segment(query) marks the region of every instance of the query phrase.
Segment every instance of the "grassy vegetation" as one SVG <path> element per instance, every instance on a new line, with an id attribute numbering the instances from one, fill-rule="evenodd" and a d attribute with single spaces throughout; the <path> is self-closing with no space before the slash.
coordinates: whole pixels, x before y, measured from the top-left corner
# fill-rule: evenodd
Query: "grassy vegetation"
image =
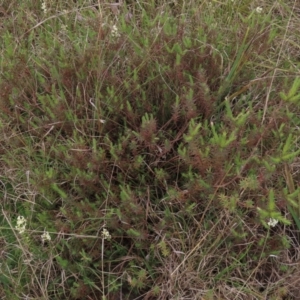
<path id="1" fill-rule="evenodd" d="M 300 189 L 299 157 L 300 95 L 300 1 L 279 0 L 275 1 L 229 0 L 125 1 L 121 3 L 102 1 L 11 0 L 2 2 L 0 9 L 0 133 L 1 192 L 0 237 L 0 299 L 276 299 L 299 299 Z"/>

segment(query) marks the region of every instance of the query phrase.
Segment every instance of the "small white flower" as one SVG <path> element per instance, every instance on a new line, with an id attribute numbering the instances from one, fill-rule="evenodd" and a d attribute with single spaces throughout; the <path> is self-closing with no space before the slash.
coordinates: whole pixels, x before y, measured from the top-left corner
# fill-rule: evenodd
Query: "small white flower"
<path id="1" fill-rule="evenodd" d="M 262 7 L 256 7 L 256 9 L 255 9 L 258 14 L 262 13 L 263 9 Z"/>
<path id="2" fill-rule="evenodd" d="M 275 227 L 277 225 L 278 221 L 278 220 L 270 218 L 269 222 L 267 224 L 271 227 Z"/>
<path id="3" fill-rule="evenodd" d="M 116 38 L 120 37 L 120 34 L 116 25 L 114 25 L 112 26 L 111 35 Z"/>
<path id="4" fill-rule="evenodd" d="M 111 238 L 111 236 L 109 232 L 105 227 L 102 231 L 102 238 L 105 239 L 110 240 Z"/>
<path id="5" fill-rule="evenodd" d="M 46 2 L 42 2 L 41 8 L 46 15 L 47 11 Z"/>
<path id="6" fill-rule="evenodd" d="M 26 220 L 23 216 L 18 216 L 17 221 L 17 226 L 16 224 L 15 229 L 21 234 L 23 234 L 25 232 L 26 226 L 27 221 Z"/>
<path id="7" fill-rule="evenodd" d="M 42 242 L 44 243 L 46 241 L 50 241 L 51 239 L 51 235 L 50 237 L 49 232 L 45 231 L 44 232 L 41 236 Z"/>

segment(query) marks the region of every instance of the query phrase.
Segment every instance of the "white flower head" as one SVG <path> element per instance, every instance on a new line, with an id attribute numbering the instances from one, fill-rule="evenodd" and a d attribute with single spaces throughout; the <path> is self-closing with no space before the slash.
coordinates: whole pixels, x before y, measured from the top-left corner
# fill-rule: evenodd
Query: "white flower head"
<path id="1" fill-rule="evenodd" d="M 41 236 L 42 242 L 44 243 L 46 241 L 50 241 L 51 239 L 51 235 L 50 237 L 49 232 L 45 231 L 44 232 Z"/>
<path id="2" fill-rule="evenodd" d="M 262 7 L 256 7 L 256 9 L 255 9 L 258 14 L 262 13 L 263 9 Z"/>
<path id="3" fill-rule="evenodd" d="M 278 221 L 278 220 L 270 218 L 269 222 L 267 224 L 271 227 L 275 227 L 277 225 Z"/>
<path id="4" fill-rule="evenodd" d="M 121 37 L 120 36 L 120 34 L 118 29 L 116 25 L 113 25 L 111 31 L 111 35 L 115 38 Z"/>
<path id="5" fill-rule="evenodd" d="M 105 227 L 102 231 L 102 238 L 105 239 L 110 240 L 111 238 L 111 236 L 109 232 Z"/>
<path id="6" fill-rule="evenodd" d="M 41 8 L 43 11 L 45 15 L 47 12 L 47 8 L 46 1 L 44 0 L 44 2 L 42 2 Z"/>
<path id="7" fill-rule="evenodd" d="M 26 220 L 23 216 L 18 216 L 17 221 L 17 226 L 16 224 L 15 229 L 21 234 L 23 234 L 25 232 L 26 226 L 27 221 Z"/>

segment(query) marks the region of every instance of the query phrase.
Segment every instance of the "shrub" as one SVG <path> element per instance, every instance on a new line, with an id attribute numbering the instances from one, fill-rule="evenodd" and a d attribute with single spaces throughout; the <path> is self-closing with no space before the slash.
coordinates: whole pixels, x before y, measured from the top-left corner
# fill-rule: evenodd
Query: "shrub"
<path id="1" fill-rule="evenodd" d="M 112 6 L 86 5 L 77 10 L 72 6 L 45 2 L 40 12 L 27 3 L 20 7 L 14 19 L 5 21 L 6 30 L 1 37 L 3 45 L 2 76 L 0 84 L 1 97 L 2 161 L 6 191 L 2 206 L 5 213 L 2 222 L 4 228 L 5 252 L 13 248 L 8 266 L 10 270 L 22 270 L 17 276 L 6 270 L 0 279 L 5 285 L 5 296 L 30 294 L 36 297 L 63 299 L 115 299 L 120 294 L 126 299 L 141 297 L 157 299 L 199 297 L 209 299 L 210 290 L 229 296 L 221 284 L 232 288 L 232 293 L 247 297 L 244 288 L 252 276 L 265 288 L 287 274 L 272 257 L 293 246 L 292 233 L 283 226 L 292 224 L 299 229 L 299 190 L 293 185 L 298 179 L 291 168 L 297 159 L 299 80 L 289 79 L 283 80 L 267 76 L 271 72 L 261 62 L 273 54 L 277 20 L 272 13 L 264 18 L 250 10 L 249 1 L 243 1 L 235 16 L 230 5 L 226 6 L 227 19 L 221 16 L 222 7 L 202 4 L 200 8 L 180 2 L 174 5 L 145 3 L 117 6 L 120 14 L 109 13 Z M 10 220 L 20 215 L 29 220 L 27 235 L 22 238 Z M 272 85 L 275 91 L 268 91 L 267 100 L 261 91 Z M 6 16 L 14 16 L 9 5 L 5 10 Z M 242 24 L 238 28 L 233 25 L 237 19 Z M 281 223 L 272 229 L 274 219 Z M 258 294 L 260 287 L 252 283 Z M 49 231 L 52 240 L 45 240 Z M 229 21 L 225 30 L 221 24 Z"/>

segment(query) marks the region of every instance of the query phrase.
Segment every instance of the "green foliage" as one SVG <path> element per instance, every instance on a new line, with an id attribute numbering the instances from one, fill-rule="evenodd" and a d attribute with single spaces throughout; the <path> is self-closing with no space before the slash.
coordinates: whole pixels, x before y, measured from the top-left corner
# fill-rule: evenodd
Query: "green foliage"
<path id="1" fill-rule="evenodd" d="M 162 240 L 162 241 L 158 243 L 158 246 L 163 256 L 166 257 L 170 255 L 170 250 L 168 248 L 167 243 L 166 245 L 165 241 Z"/>
<path id="2" fill-rule="evenodd" d="M 298 103 L 300 99 L 299 88 L 300 90 L 300 78 L 296 78 L 293 83 L 293 84 L 288 92 L 287 96 L 285 93 L 281 92 L 280 95 L 282 99 L 283 100 L 287 102 L 296 103 Z"/>

